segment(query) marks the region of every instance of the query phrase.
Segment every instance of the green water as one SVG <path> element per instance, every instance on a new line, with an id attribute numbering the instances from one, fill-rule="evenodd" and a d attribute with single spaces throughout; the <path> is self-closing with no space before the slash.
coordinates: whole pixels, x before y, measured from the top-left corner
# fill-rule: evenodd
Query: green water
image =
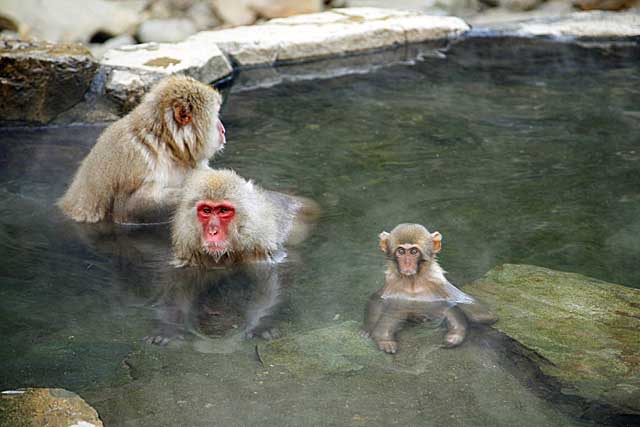
<path id="1" fill-rule="evenodd" d="M 411 65 L 397 65 L 362 75 L 290 83 L 249 91 L 226 87 L 222 118 L 227 128 L 228 147 L 211 165 L 232 168 L 266 188 L 312 197 L 322 206 L 322 214 L 310 238 L 291 252 L 283 268 L 281 298 L 274 322 L 285 336 L 352 320 L 361 321 L 368 295 L 381 286 L 384 259 L 377 249 L 377 234 L 402 222 L 418 222 L 444 235 L 440 260 L 452 282 L 462 286 L 500 263 L 524 263 L 580 273 L 632 287 L 640 287 L 640 112 L 640 71 L 637 48 L 600 50 L 560 45 L 526 43 L 513 47 L 495 40 L 457 44 L 442 58 L 428 58 Z M 208 330 L 223 338 L 187 337 L 183 344 L 160 348 L 140 341 L 156 326 L 159 308 L 152 305 L 169 255 L 166 226 L 113 230 L 105 234 L 67 222 L 51 205 L 67 186 L 78 163 L 101 132 L 102 126 L 37 129 L 0 129 L 0 380 L 0 389 L 31 386 L 67 388 L 84 396 L 99 412 L 106 425 L 428 425 L 557 426 L 599 423 L 576 415 L 589 402 L 569 403 L 539 383 L 535 373 L 520 366 L 488 331 L 473 330 L 464 346 L 450 351 L 438 348 L 442 331 L 407 330 L 401 335 L 399 356 L 389 359 L 389 370 L 370 367 L 353 373 L 297 377 L 283 369 L 261 365 L 254 352 L 260 339 L 235 339 L 248 289 L 213 304 L 222 314 Z M 194 300 L 195 311 L 207 304 Z"/>

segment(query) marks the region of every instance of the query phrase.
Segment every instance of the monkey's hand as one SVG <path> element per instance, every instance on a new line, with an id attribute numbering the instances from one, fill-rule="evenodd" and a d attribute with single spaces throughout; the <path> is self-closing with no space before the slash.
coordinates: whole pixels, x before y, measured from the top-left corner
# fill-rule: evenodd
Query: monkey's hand
<path id="1" fill-rule="evenodd" d="M 465 338 L 465 334 L 457 331 L 453 332 L 449 332 L 445 337 L 445 344 L 442 346 L 445 348 L 451 348 L 455 347 L 459 345 L 463 342 Z"/>
<path id="2" fill-rule="evenodd" d="M 254 338 L 259 337 L 266 340 L 271 340 L 280 338 L 282 336 L 280 331 L 275 327 L 270 327 L 266 328 L 257 328 L 249 329 L 245 331 L 245 336 L 248 338 Z"/>
<path id="3" fill-rule="evenodd" d="M 383 351 L 390 354 L 395 354 L 397 350 L 397 343 L 396 341 L 388 340 L 379 340 L 381 341 L 377 341 L 378 348 Z"/>
<path id="4" fill-rule="evenodd" d="M 177 340 L 184 340 L 184 336 L 180 335 L 174 336 L 175 337 L 170 337 L 162 335 L 150 335 L 142 338 L 142 341 L 148 344 L 156 345 L 161 346 L 167 346 L 170 342 L 174 342 Z"/>

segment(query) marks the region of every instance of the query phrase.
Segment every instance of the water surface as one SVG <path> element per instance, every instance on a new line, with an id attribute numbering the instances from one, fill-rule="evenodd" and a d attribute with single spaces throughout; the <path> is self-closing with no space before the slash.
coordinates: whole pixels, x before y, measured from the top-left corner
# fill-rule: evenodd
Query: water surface
<path id="1" fill-rule="evenodd" d="M 212 166 L 232 168 L 266 188 L 303 195 L 317 200 L 324 211 L 310 239 L 290 252 L 283 276 L 282 302 L 274 321 L 285 336 L 350 320 L 361 321 L 368 295 L 382 285 L 383 258 L 377 248 L 377 234 L 402 222 L 419 222 L 445 236 L 440 261 L 454 283 L 462 286 L 500 263 L 524 263 L 580 273 L 632 287 L 640 287 L 640 168 L 640 68 L 636 48 L 599 50 L 559 44 L 508 45 L 495 40 L 456 44 L 445 56 L 381 69 L 369 74 L 293 83 L 245 92 L 227 89 L 222 116 L 228 131 L 228 147 Z M 442 331 L 431 331 L 422 347 L 402 353 L 402 342 L 419 336 L 418 328 L 411 328 L 401 335 L 398 367 L 411 357 L 419 371 L 366 369 L 347 375 L 331 375 L 302 379 L 258 362 L 254 348 L 259 339 L 240 340 L 235 332 L 252 289 L 207 295 L 222 302 L 209 309 L 209 341 L 187 336 L 182 345 L 159 348 L 140 341 L 154 329 L 159 308 L 153 306 L 169 254 L 166 226 L 104 230 L 69 223 L 53 207 L 103 126 L 0 130 L 0 341 L 0 388 L 63 387 L 79 393 L 95 406 L 107 425 L 460 425 L 589 425 L 593 420 L 576 418 L 575 406 L 589 403 L 564 402 L 553 391 L 539 385 L 535 373 L 521 369 L 498 343 L 482 331 L 473 331 L 467 343 L 454 351 L 437 348 Z"/>

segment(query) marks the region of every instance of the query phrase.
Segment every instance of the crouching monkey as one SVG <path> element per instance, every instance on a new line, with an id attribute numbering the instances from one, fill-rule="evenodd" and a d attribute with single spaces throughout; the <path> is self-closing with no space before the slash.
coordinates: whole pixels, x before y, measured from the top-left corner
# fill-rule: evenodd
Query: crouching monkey
<path id="1" fill-rule="evenodd" d="M 445 347 L 454 347 L 461 344 L 465 338 L 467 329 L 467 320 L 478 323 L 491 324 L 498 318 L 473 298 L 456 288 L 445 278 L 443 269 L 439 265 L 435 256 L 441 250 L 442 236 L 438 231 L 431 233 L 424 227 L 417 224 L 400 224 L 390 232 L 381 232 L 380 237 L 380 249 L 386 254 L 387 260 L 384 286 L 370 297 L 366 312 L 362 335 L 373 339 L 380 349 L 388 353 L 395 353 L 397 349 L 396 333 L 407 320 L 422 321 L 426 320 L 445 321 L 448 329 L 445 338 Z"/>
<path id="2" fill-rule="evenodd" d="M 221 95 L 211 87 L 185 76 L 171 76 L 159 82 L 133 111 L 107 128 L 101 135 L 96 144 L 82 162 L 66 194 L 58 201 L 58 205 L 66 215 L 76 221 L 93 223 L 104 220 L 122 223 L 143 222 L 165 221 L 179 199 L 179 192 L 187 175 L 191 170 L 208 167 L 208 161 L 214 154 L 222 149 L 225 142 L 225 129 L 218 117 L 221 101 Z"/>

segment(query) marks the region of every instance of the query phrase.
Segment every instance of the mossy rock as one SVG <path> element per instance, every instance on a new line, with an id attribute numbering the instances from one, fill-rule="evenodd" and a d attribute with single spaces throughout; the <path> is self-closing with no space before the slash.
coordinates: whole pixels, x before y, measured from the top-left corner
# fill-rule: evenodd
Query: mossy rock
<path id="1" fill-rule="evenodd" d="M 80 397 L 76 394 L 63 389 L 53 388 L 28 388 L 19 390 L 3 391 L 0 395 L 0 425 L 4 426 L 25 427 L 38 426 L 61 427 L 76 426 L 93 427 L 100 427 L 104 426 L 99 418 L 97 412 Z"/>
<path id="2" fill-rule="evenodd" d="M 386 355 L 373 346 L 370 340 L 359 336 L 360 323 L 353 321 L 347 321 L 334 326 L 313 330 L 307 333 L 295 335 L 265 343 L 258 346 L 258 354 L 264 366 L 283 366 L 293 374 L 302 377 L 353 372 L 361 369 L 366 366 L 377 365 L 382 366 L 386 361 Z"/>
<path id="3" fill-rule="evenodd" d="M 559 380 L 563 386 L 563 393 L 575 395 L 612 406 L 624 413 L 640 414 L 640 290 L 605 282 L 577 274 L 556 271 L 535 266 L 507 264 L 493 269 L 482 278 L 465 287 L 465 291 L 487 303 L 498 315 L 500 319 L 494 327 L 542 357 L 536 359 L 543 373 Z"/>

